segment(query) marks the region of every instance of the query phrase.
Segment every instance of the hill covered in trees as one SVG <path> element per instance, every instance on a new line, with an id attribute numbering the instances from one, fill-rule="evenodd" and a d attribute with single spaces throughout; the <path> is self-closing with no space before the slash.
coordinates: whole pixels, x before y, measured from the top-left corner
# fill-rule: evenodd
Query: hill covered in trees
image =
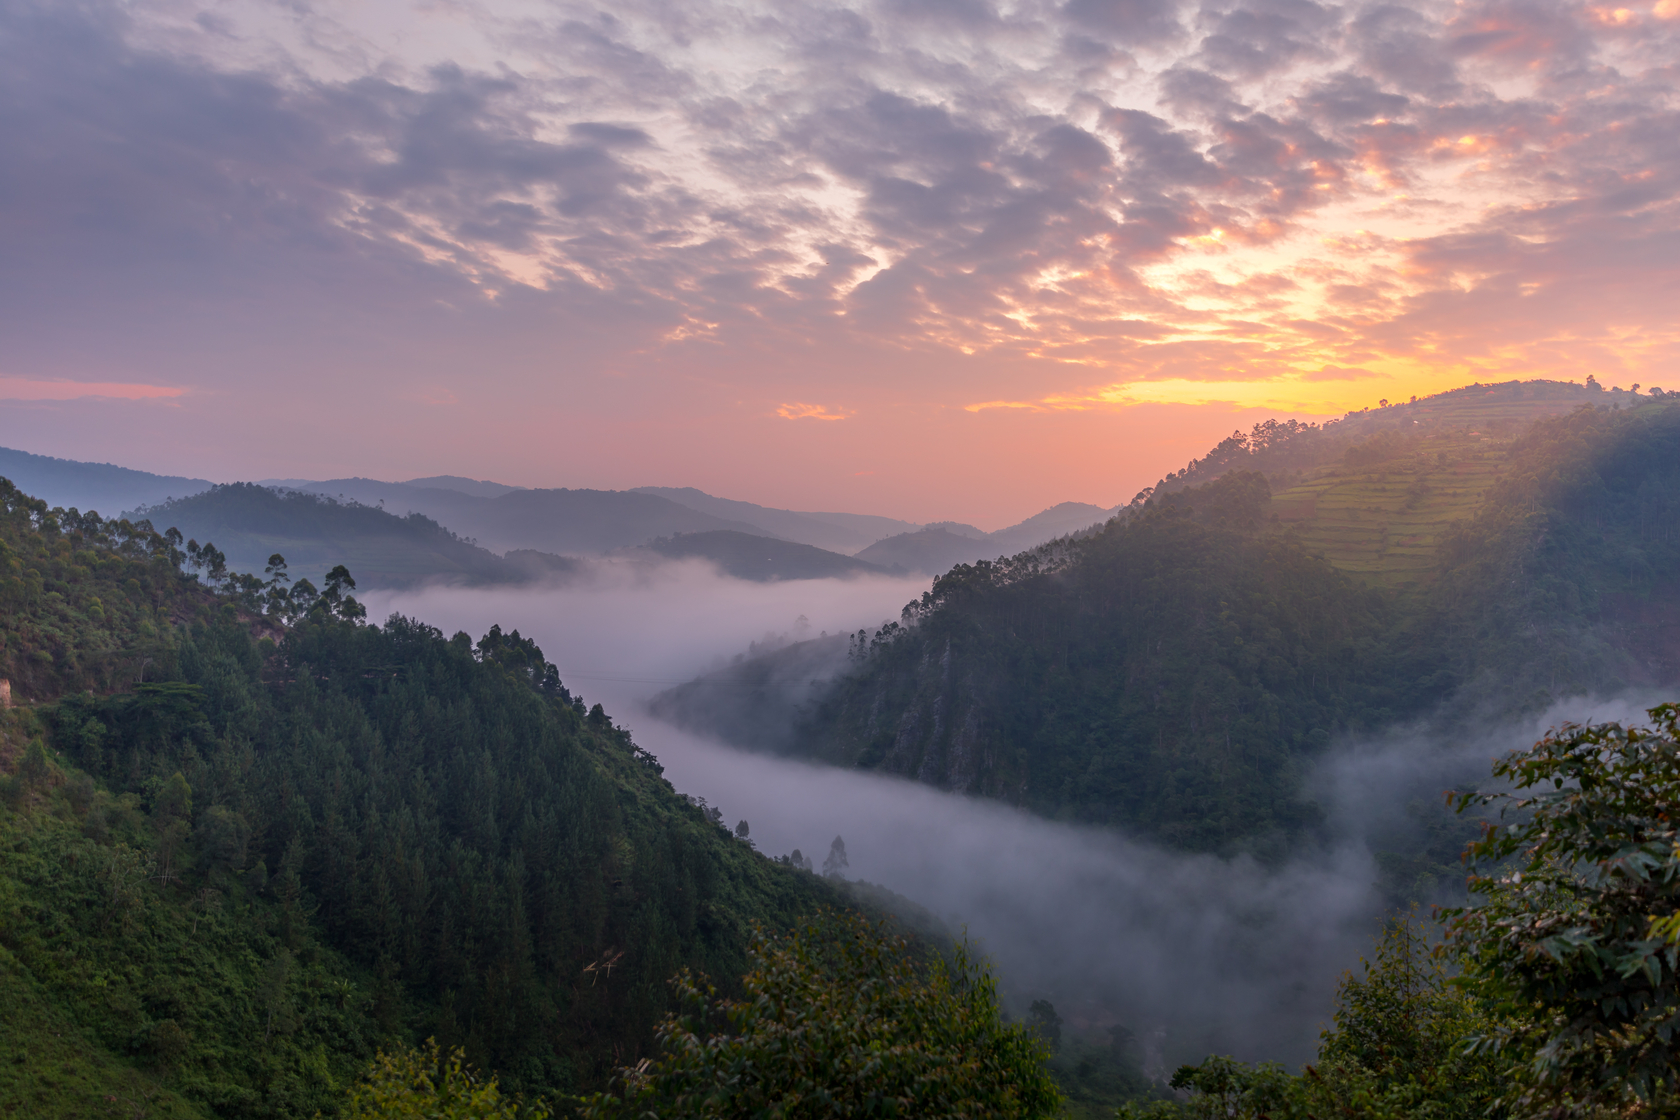
<path id="1" fill-rule="evenodd" d="M 1100 531 L 993 562 L 958 565 L 880 632 L 854 635 L 851 662 L 822 697 L 782 720 L 778 749 L 844 766 L 881 770 L 1025 806 L 1047 815 L 1118 826 L 1191 849 L 1268 848 L 1314 828 L 1319 813 L 1300 786 L 1305 770 L 1335 737 L 1372 732 L 1409 717 L 1536 711 L 1560 696 L 1674 682 L 1680 657 L 1669 623 L 1679 610 L 1680 402 L 1543 383 L 1473 388 L 1321 427 L 1270 424 L 1230 441 L 1152 489 Z M 772 691 L 693 689 L 658 700 L 662 714 L 704 729 L 776 725 L 776 719 L 732 710 Z M 753 671 L 779 680 L 778 661 L 812 657 L 794 646 Z"/>
<path id="2" fill-rule="evenodd" d="M 577 566 L 568 558 L 526 549 L 503 558 L 458 535 L 419 512 L 398 516 L 377 506 L 301 491 L 279 490 L 246 482 L 216 486 L 200 494 L 136 511 L 158 525 L 178 528 L 185 537 L 216 545 L 229 568 L 260 572 L 271 554 L 285 555 L 293 571 L 318 580 L 328 569 L 341 564 L 355 571 L 360 579 L 373 586 L 405 586 L 433 579 L 472 584 L 513 583 L 564 576 Z"/>
<path id="3" fill-rule="evenodd" d="M 761 855 L 662 779 L 660 766 L 597 706 L 587 712 L 530 640 L 494 629 L 477 641 L 399 617 L 368 626 L 346 595 L 321 594 L 285 628 L 241 595 L 217 593 L 177 568 L 183 553 L 148 526 L 53 511 L 0 482 L 0 561 L 5 565 L 5 668 L 20 684 L 0 723 L 0 1109 L 19 1115 L 103 1114 L 113 1103 L 156 1116 L 331 1116 L 380 1043 L 437 1037 L 518 1093 L 560 1095 L 600 1086 L 611 1067 L 650 1052 L 672 974 L 687 966 L 724 980 L 744 973 L 753 921 L 784 930 L 801 914 L 849 900 L 832 882 Z"/>

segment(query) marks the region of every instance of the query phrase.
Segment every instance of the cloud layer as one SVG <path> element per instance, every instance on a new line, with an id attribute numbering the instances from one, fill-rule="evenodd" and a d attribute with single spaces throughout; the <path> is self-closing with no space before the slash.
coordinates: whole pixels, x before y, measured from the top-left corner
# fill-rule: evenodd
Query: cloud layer
<path id="1" fill-rule="evenodd" d="M 695 403 L 737 419 L 843 418 L 887 438 L 885 414 L 1001 404 L 1028 409 L 1111 409 L 1142 401 L 1221 401 L 1325 411 L 1479 378 L 1545 375 L 1656 382 L 1680 369 L 1677 339 L 1680 13 L 1670 0 L 1614 8 L 1565 0 L 1320 4 L 1305 0 L 1022 0 L 539 3 L 318 5 L 180 0 L 69 4 L 0 3 L 0 286 L 17 378 L 152 381 L 177 364 L 195 388 L 267 394 L 275 374 L 258 355 L 284 354 L 290 376 L 435 408 L 480 390 L 545 402 L 696 423 Z"/>

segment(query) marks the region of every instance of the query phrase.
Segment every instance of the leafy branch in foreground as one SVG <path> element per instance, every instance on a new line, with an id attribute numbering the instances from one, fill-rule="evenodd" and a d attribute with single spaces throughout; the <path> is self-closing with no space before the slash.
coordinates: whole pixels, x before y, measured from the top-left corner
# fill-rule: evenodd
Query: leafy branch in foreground
<path id="1" fill-rule="evenodd" d="M 1220 1055 L 1178 1070 L 1170 1086 L 1191 1092 L 1188 1102 L 1127 1103 L 1118 1112 L 1120 1120 L 1323 1120 L 1334 1118 L 1463 1120 L 1500 1115 L 1497 1102 L 1508 1057 L 1467 1047 L 1467 1041 L 1496 1025 L 1473 997 L 1455 989 L 1445 963 L 1428 945 L 1429 926 L 1413 912 L 1389 921 L 1362 976 L 1346 975 L 1339 989 L 1333 1025 L 1322 1034 L 1319 1060 L 1295 1076 L 1275 1062 L 1251 1066 Z"/>
<path id="2" fill-rule="evenodd" d="M 423 1051 L 403 1046 L 390 1053 L 380 1051 L 364 1080 L 353 1089 L 340 1116 L 345 1120 L 546 1120 L 552 1114 L 542 1105 L 529 1105 L 502 1095 L 495 1076 L 483 1081 L 464 1065 L 464 1054 L 457 1048 L 444 1055 L 435 1040 L 428 1040 Z"/>
<path id="3" fill-rule="evenodd" d="M 1469 880 L 1482 904 L 1448 911 L 1450 944 L 1462 961 L 1471 990 L 1505 1013 L 1510 1025 L 1479 1040 L 1489 1051 L 1512 1047 L 1533 1055 L 1512 1088 L 1507 1103 L 1519 1115 L 1573 1116 L 1602 1108 L 1673 1110 L 1680 1085 L 1680 948 L 1671 934 L 1680 926 L 1680 847 L 1675 819 L 1680 805 L 1680 708 L 1666 704 L 1649 710 L 1650 728 L 1566 725 L 1529 748 L 1496 762 L 1493 773 L 1512 782 L 1516 792 L 1462 794 L 1458 806 L 1501 804 L 1501 821 L 1468 848 L 1468 857 L 1490 870 Z"/>
<path id="4" fill-rule="evenodd" d="M 1050 1054 L 1041 1039 L 1021 1026 L 1001 1023 L 993 978 L 963 946 L 950 962 L 917 963 L 906 940 L 858 915 L 821 913 L 783 937 L 756 931 L 741 1000 L 719 998 L 713 987 L 686 971 L 673 981 L 685 1010 L 660 1026 L 661 1056 L 621 1072 L 613 1093 L 588 1098 L 580 1114 L 588 1120 L 653 1117 L 774 1117 L 783 1120 L 837 1116 L 1038 1118 L 1058 1115 L 1063 1101 L 1044 1065 Z"/>

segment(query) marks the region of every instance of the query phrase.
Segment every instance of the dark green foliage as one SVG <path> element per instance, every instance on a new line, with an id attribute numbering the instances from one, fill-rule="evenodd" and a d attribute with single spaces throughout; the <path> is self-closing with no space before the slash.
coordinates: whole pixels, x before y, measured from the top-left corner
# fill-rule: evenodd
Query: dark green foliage
<path id="1" fill-rule="evenodd" d="M 1354 467 L 1368 467 L 1407 452 L 1409 441 L 1417 435 L 1450 427 L 1496 431 L 1602 400 L 1594 395 L 1595 386 L 1537 379 L 1491 385 L 1478 383 L 1392 407 L 1351 411 L 1340 419 L 1320 425 L 1291 420 L 1267 420 L 1255 424 L 1250 432 L 1236 431 L 1200 458 L 1134 497 L 1134 508 L 1150 498 L 1215 479 L 1233 470 L 1257 470 L 1276 480 L 1339 459 Z"/>
<path id="2" fill-rule="evenodd" d="M 1480 904 L 1450 911 L 1450 934 L 1474 992 L 1505 1010 L 1510 1020 L 1503 1030 L 1486 1032 L 1483 1046 L 1533 1055 L 1511 1088 L 1507 1104 L 1521 1115 L 1583 1115 L 1596 1108 L 1675 1107 L 1680 1078 L 1680 947 L 1672 935 L 1680 925 L 1680 827 L 1674 818 L 1680 801 L 1680 707 L 1668 703 L 1650 711 L 1650 728 L 1570 725 L 1495 763 L 1494 774 L 1513 783 L 1516 793 L 1464 794 L 1460 806 L 1500 803 L 1503 820 L 1468 850 L 1480 866 L 1470 885 Z"/>
<path id="3" fill-rule="evenodd" d="M 1501 1025 L 1480 1002 L 1454 988 L 1446 968 L 1426 942 L 1430 926 L 1409 913 L 1389 923 L 1377 945 L 1375 959 L 1363 962 L 1363 976 L 1347 975 L 1339 989 L 1334 1024 L 1324 1032 L 1318 1061 L 1296 1076 L 1274 1062 L 1251 1066 L 1220 1055 L 1176 1071 L 1170 1086 L 1191 1092 L 1188 1102 L 1127 1103 L 1119 1109 L 1120 1120 L 1344 1120 L 1350 1118 L 1389 1120 L 1411 1117 L 1469 1120 L 1506 1115 L 1497 1105 L 1512 1059 L 1472 1048 L 1473 1040 Z"/>
<path id="4" fill-rule="evenodd" d="M 170 538 L 85 517 L 67 532 L 66 518 L 11 492 L 7 556 L 67 558 L 117 581 L 106 610 L 116 619 L 137 618 L 158 634 L 146 681 L 110 695 L 72 691 L 56 704 L 10 714 L 0 746 L 0 946 L 8 955 L 1 996 L 12 1007 L 44 1006 L 76 1025 L 106 1083 L 168 1099 L 237 1116 L 331 1114 L 379 1040 L 436 1037 L 518 1092 L 559 1095 L 599 1083 L 612 1065 L 648 1052 L 669 997 L 667 978 L 686 967 L 739 976 L 755 920 L 782 929 L 817 905 L 841 898 L 833 884 L 761 857 L 662 780 L 659 765 L 597 706 L 586 716 L 533 642 L 496 628 L 477 644 L 396 616 L 381 627 L 363 625 L 348 570 L 326 572 L 324 591 L 296 598 L 296 626 L 284 633 L 255 614 L 284 561 L 271 555 L 268 585 L 227 575 L 219 596 L 174 567 L 185 555 Z M 40 589 L 21 586 L 22 622 L 48 617 Z M 80 631 L 72 648 L 84 661 L 92 639 Z M 178 608 L 173 619 L 147 596 Z"/>
<path id="5" fill-rule="evenodd" d="M 1048 815 L 1116 825 L 1191 849 L 1275 851 L 1318 819 L 1299 784 L 1307 763 L 1337 735 L 1370 732 L 1408 717 L 1527 712 L 1570 694 L 1680 678 L 1680 528 L 1680 407 L 1665 400 L 1626 409 L 1585 408 L 1532 423 L 1477 515 L 1447 537 L 1431 581 L 1399 592 L 1362 586 L 1302 546 L 1290 525 L 1269 518 L 1266 477 L 1243 471 L 1159 493 L 1088 538 L 1056 543 L 1005 561 L 958 565 L 898 621 L 853 642 L 854 667 L 783 745 L 843 765 L 884 769 L 948 788 L 999 797 Z M 1445 867 L 1458 843 L 1451 827 L 1429 818 L 1426 849 L 1386 860 L 1390 889 L 1401 898 Z M 1226 449 L 1233 461 L 1302 454 L 1332 437 L 1319 429 L 1279 428 Z M 1411 454 L 1411 436 L 1386 428 L 1335 451 L 1379 462 Z"/>
<path id="6" fill-rule="evenodd" d="M 1508 468 L 1480 513 L 1444 544 L 1441 578 L 1420 597 L 1431 621 L 1432 641 L 1447 653 L 1453 674 L 1484 692 L 1494 687 L 1515 706 L 1541 706 L 1553 696 L 1617 689 L 1629 683 L 1665 684 L 1674 680 L 1680 660 L 1672 635 L 1680 593 L 1680 405 L 1664 402 L 1619 411 L 1585 408 L 1534 424 L 1513 446 Z"/>
<path id="7" fill-rule="evenodd" d="M 1420 1115 L 1467 1120 L 1488 1115 L 1505 1085 L 1511 1058 L 1471 1047 L 1471 1040 L 1502 1025 L 1489 1006 L 1456 988 L 1445 959 L 1429 942 L 1441 932 L 1437 924 L 1420 920 L 1415 910 L 1390 920 L 1362 977 L 1346 976 L 1339 990 L 1333 1026 L 1323 1034 L 1319 1060 L 1306 1077 L 1321 1100 L 1333 1101 L 1340 1109 L 1372 1115 Z"/>
<path id="8" fill-rule="evenodd" d="M 187 868 L 185 781 L 178 775 L 159 787 L 151 806 L 133 794 L 114 796 L 54 766 L 46 786 L 0 812 L 0 1008 L 22 1034 L 10 1041 L 33 1048 L 14 1068 L 0 1061 L 0 1100 L 28 1101 L 34 1115 L 66 1114 L 81 1096 L 115 1095 L 178 1115 L 197 1115 L 186 1100 L 225 1116 L 305 1116 L 336 1108 L 339 1094 L 366 1062 L 379 1028 L 368 1012 L 369 977 L 331 949 L 315 944 L 293 955 L 275 934 L 282 920 L 279 903 L 256 889 L 249 872 L 200 875 Z"/>
<path id="9" fill-rule="evenodd" d="M 481 1078 L 466 1065 L 463 1052 L 458 1049 L 444 1054 L 433 1039 L 422 1050 L 404 1046 L 378 1055 L 366 1078 L 352 1090 L 342 1115 L 348 1120 L 546 1120 L 551 1112 L 540 1104 L 528 1104 L 502 1095 L 497 1077 Z"/>
<path id="10" fill-rule="evenodd" d="M 676 981 L 684 1009 L 661 1026 L 661 1052 L 655 1060 L 622 1071 L 619 1094 L 594 1096 L 581 1111 L 590 1120 L 624 1117 L 719 1118 L 775 1117 L 793 1120 L 836 1117 L 1023 1118 L 1056 1116 L 1063 1101 L 1044 1066 L 1048 1053 L 1041 1039 L 1026 1029 L 1001 1023 L 990 973 L 959 947 L 952 960 L 921 964 L 906 941 L 856 914 L 811 918 L 785 937 L 756 932 L 742 999 L 723 999 L 705 980 L 685 971 Z"/>
<path id="11" fill-rule="evenodd" d="M 59 708 L 56 731 L 73 759 L 114 787 L 142 793 L 153 823 L 152 855 L 190 888 L 221 889 L 229 874 L 265 880 L 281 947 L 300 956 L 318 945 L 336 947 L 368 973 L 371 1011 L 383 1033 L 415 1030 L 458 1046 L 516 1090 L 560 1091 L 589 1084 L 612 1058 L 645 1050 L 666 1000 L 665 980 L 685 965 L 739 973 L 752 917 L 783 923 L 830 893 L 819 882 L 758 857 L 670 789 L 651 760 L 599 711 L 586 718 L 558 694 L 546 694 L 550 666 L 508 663 L 527 643 L 495 633 L 478 648 L 401 617 L 378 629 L 325 618 L 300 623 L 266 664 L 238 624 L 201 625 L 181 647 L 186 680 L 104 700 L 80 698 Z M 170 837 L 181 825 L 182 784 L 191 788 L 194 844 Z"/>
<path id="12" fill-rule="evenodd" d="M 92 511 L 49 509 L 44 503 L 20 493 L 11 482 L 0 477 L 0 677 L 12 681 L 14 701 L 50 699 L 70 690 L 123 688 L 136 680 L 170 675 L 174 661 L 174 620 L 195 610 L 205 601 L 204 593 L 178 570 L 183 554 L 145 522 L 109 521 Z"/>
<path id="13" fill-rule="evenodd" d="M 1142 1051 L 1133 1033 L 1123 1026 L 1115 1025 L 1104 1029 L 1070 1035 L 1051 1063 L 1052 1074 L 1068 1099 L 1067 1113 L 1071 1120 L 1113 1116 L 1117 1107 L 1127 1102 L 1149 1101 L 1161 1095 L 1159 1089 L 1141 1070 Z"/>
<path id="14" fill-rule="evenodd" d="M 1000 796 L 1046 813 L 1132 828 L 1189 848 L 1220 848 L 1244 837 L 1297 830 L 1315 821 L 1317 810 L 1297 796 L 1301 763 L 1338 731 L 1380 725 L 1417 707 L 1416 670 L 1383 646 L 1387 607 L 1378 594 L 1361 588 L 1281 535 L 1259 532 L 1268 487 L 1260 475 L 1246 474 L 1173 495 L 1085 540 L 1001 562 L 957 566 L 871 644 L 859 673 L 842 682 L 814 719 L 810 741 L 830 760 L 903 773 L 945 786 Z"/>

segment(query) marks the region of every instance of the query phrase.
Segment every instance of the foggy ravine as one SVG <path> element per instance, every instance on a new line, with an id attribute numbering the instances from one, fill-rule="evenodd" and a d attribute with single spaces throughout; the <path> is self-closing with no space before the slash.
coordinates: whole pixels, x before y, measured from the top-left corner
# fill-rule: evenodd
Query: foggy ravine
<path id="1" fill-rule="evenodd" d="M 1369 744 L 1338 744 L 1319 766 L 1311 784 L 1339 840 L 1329 849 L 1269 871 L 1246 859 L 1228 861 L 1167 851 L 1102 831 L 1053 823 L 996 803 L 957 797 L 911 782 L 746 753 L 654 720 L 642 706 L 653 693 L 713 667 L 769 633 L 790 633 L 802 615 L 812 636 L 878 626 L 924 589 L 925 581 L 894 579 L 820 580 L 759 584 L 720 578 L 704 564 L 683 562 L 651 572 L 607 571 L 595 579 L 547 589 L 427 589 L 366 595 L 371 619 L 399 610 L 450 633 L 464 629 L 476 639 L 494 622 L 535 639 L 575 693 L 597 702 L 663 763 L 675 788 L 721 807 L 726 825 L 745 818 L 759 851 L 778 856 L 798 848 L 820 867 L 835 835 L 845 837 L 850 877 L 880 883 L 929 908 L 955 930 L 966 928 L 995 962 L 1009 1003 L 1048 997 L 1073 1027 L 1127 1026 L 1143 1040 L 1152 1076 L 1215 1052 L 1297 1063 L 1312 1057 L 1340 976 L 1368 951 L 1380 912 L 1372 850 L 1385 830 L 1404 826 L 1409 801 L 1438 799 L 1448 784 L 1484 781 L 1489 760 L 1565 719 L 1638 719 L 1658 698 L 1563 704 L 1538 720 L 1459 744 L 1434 743 L 1400 730 Z"/>

